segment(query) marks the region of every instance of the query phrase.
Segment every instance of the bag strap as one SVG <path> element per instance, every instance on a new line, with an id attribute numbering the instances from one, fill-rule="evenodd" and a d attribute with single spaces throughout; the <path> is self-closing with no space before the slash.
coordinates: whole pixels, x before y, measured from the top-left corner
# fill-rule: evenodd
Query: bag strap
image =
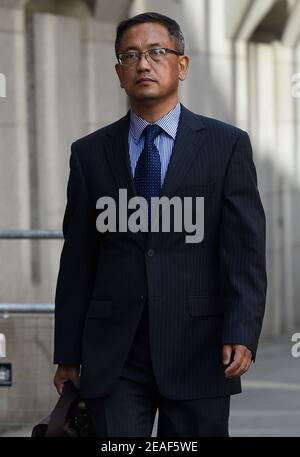
<path id="1" fill-rule="evenodd" d="M 46 432 L 44 437 L 49 437 L 60 436 L 62 432 L 65 423 L 71 406 L 74 401 L 79 397 L 79 391 L 74 385 L 71 381 L 66 381 L 64 385 L 62 393 L 51 414 L 49 424 Z"/>

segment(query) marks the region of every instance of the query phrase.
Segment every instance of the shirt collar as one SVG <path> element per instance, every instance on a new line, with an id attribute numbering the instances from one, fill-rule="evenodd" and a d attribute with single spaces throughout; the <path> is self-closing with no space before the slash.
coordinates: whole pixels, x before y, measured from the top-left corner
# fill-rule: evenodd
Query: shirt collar
<path id="1" fill-rule="evenodd" d="M 154 123 L 159 125 L 163 130 L 175 140 L 179 119 L 181 111 L 181 106 L 179 102 L 178 102 L 175 107 L 161 118 Z M 150 124 L 149 122 L 139 116 L 130 109 L 130 131 L 137 145 L 140 140 L 140 138 L 145 127 Z"/>

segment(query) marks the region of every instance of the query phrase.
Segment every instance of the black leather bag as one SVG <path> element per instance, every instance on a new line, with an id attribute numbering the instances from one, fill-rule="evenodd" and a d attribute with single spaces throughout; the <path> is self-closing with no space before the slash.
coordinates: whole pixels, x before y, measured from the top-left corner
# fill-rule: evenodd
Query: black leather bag
<path id="1" fill-rule="evenodd" d="M 95 436 L 93 428 L 90 420 L 87 411 L 84 401 L 80 398 L 79 391 L 75 387 L 71 381 L 66 381 L 64 385 L 63 391 L 58 401 L 50 415 L 34 426 L 32 430 L 31 437 L 88 437 Z"/>

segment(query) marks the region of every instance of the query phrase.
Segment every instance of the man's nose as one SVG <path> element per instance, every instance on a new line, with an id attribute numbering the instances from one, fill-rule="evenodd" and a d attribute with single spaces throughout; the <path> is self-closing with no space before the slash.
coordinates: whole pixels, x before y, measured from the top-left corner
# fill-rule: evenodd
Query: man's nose
<path id="1" fill-rule="evenodd" d="M 141 54 L 139 57 L 139 59 L 136 65 L 137 69 L 140 70 L 149 69 L 151 66 L 147 59 L 145 54 Z"/>

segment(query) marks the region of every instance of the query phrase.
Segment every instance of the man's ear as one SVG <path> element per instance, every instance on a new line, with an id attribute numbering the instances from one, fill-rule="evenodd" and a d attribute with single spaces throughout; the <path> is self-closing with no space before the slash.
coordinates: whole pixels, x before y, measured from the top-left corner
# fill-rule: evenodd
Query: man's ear
<path id="1" fill-rule="evenodd" d="M 179 80 L 181 80 L 181 81 L 185 80 L 187 75 L 189 64 L 189 57 L 185 55 L 180 58 L 178 63 L 179 67 Z"/>
<path id="2" fill-rule="evenodd" d="M 125 87 L 122 84 L 122 76 L 121 71 L 122 71 L 120 67 L 120 64 L 116 63 L 118 64 L 115 64 L 115 69 L 117 73 L 120 83 L 120 87 L 123 88 Z"/>

